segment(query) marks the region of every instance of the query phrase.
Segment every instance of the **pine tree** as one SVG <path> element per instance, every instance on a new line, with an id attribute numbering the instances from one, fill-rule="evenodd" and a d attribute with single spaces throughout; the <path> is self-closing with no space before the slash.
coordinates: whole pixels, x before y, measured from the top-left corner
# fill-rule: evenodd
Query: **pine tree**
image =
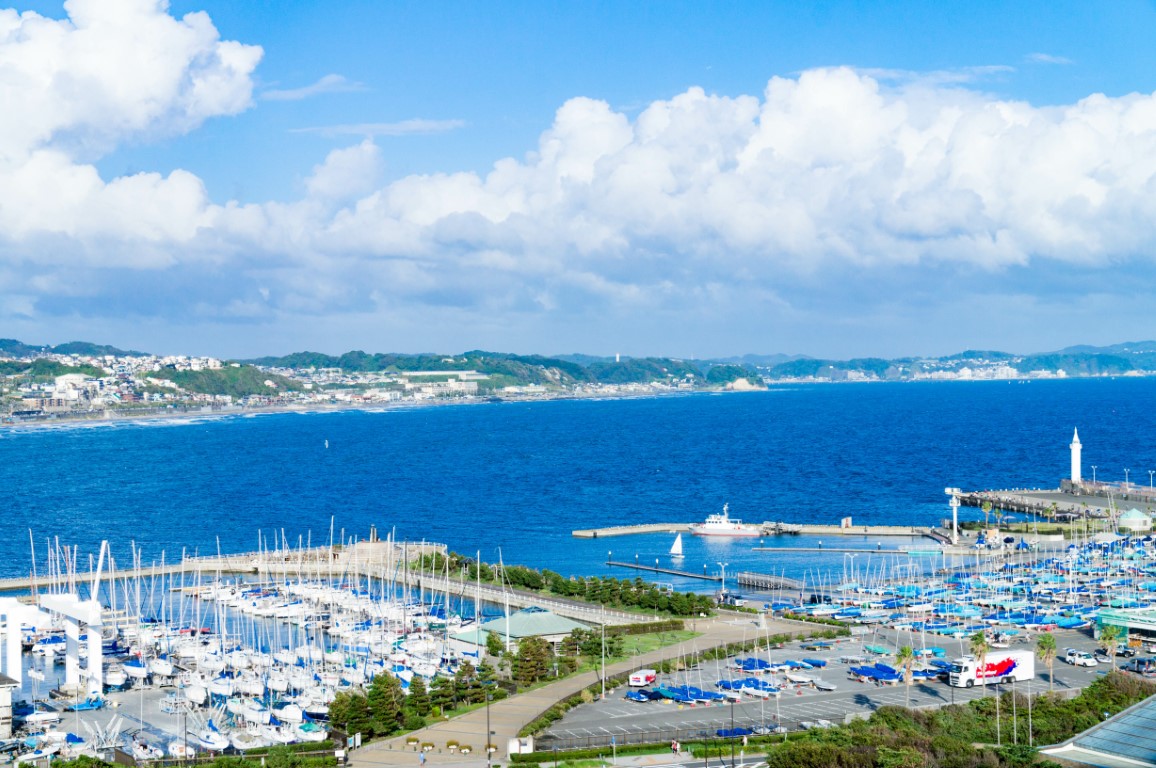
<path id="1" fill-rule="evenodd" d="M 487 688 L 492 686 L 496 680 L 496 672 L 492 665 L 487 662 L 482 662 L 477 669 L 477 680 L 483 687 Z"/>
<path id="2" fill-rule="evenodd" d="M 456 695 L 459 700 L 470 703 L 474 703 L 485 699 L 481 692 L 481 687 L 477 680 L 476 670 L 470 662 L 466 661 L 459 668 L 455 674 L 454 682 Z"/>
<path id="3" fill-rule="evenodd" d="M 520 685 L 529 685 L 545 677 L 549 671 L 551 653 L 548 642 L 539 637 L 528 637 L 520 641 L 514 669 L 514 679 Z"/>
<path id="4" fill-rule="evenodd" d="M 379 673 L 372 681 L 367 696 L 370 716 L 374 732 L 378 735 L 387 735 L 397 730 L 403 721 L 403 706 L 405 694 L 398 679 L 387 673 Z"/>
<path id="5" fill-rule="evenodd" d="M 505 647 L 502 639 L 497 632 L 492 631 L 488 631 L 486 638 L 486 650 L 489 655 L 496 657 L 500 655 L 504 651 Z"/>
<path id="6" fill-rule="evenodd" d="M 432 708 L 432 704 L 424 679 L 419 675 L 414 675 L 410 683 L 408 696 L 406 697 L 405 704 L 406 708 L 415 713 L 424 717 L 429 714 Z"/>
<path id="7" fill-rule="evenodd" d="M 432 683 L 429 689 L 431 704 L 443 713 L 456 705 L 456 693 L 453 678 L 442 676 L 438 676 Z"/>
<path id="8" fill-rule="evenodd" d="M 348 734 L 361 733 L 368 737 L 375 734 L 372 724 L 372 719 L 368 702 L 366 695 L 360 693 L 342 692 L 337 695 L 330 706 L 330 721 L 336 725 L 345 729 Z"/>

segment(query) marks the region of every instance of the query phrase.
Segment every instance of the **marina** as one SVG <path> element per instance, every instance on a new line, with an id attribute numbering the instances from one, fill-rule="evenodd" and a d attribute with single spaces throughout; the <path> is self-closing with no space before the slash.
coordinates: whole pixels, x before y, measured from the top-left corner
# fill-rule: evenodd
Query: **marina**
<path id="1" fill-rule="evenodd" d="M 1108 514 L 1053 530 L 1046 515 L 1033 514 L 1011 534 L 1002 507 L 988 525 L 979 509 L 950 510 L 937 479 L 933 504 L 863 515 L 862 495 L 775 502 L 743 497 L 744 518 L 775 517 L 799 522 L 756 522 L 759 536 L 693 535 L 696 524 L 651 522 L 656 519 L 704 520 L 725 496 L 704 503 L 680 486 L 681 504 L 659 503 L 640 493 L 637 515 L 614 510 L 585 515 L 585 508 L 618 497 L 593 484 L 587 493 L 548 492 L 554 476 L 540 481 L 542 514 L 495 513 L 488 485 L 467 517 L 441 503 L 434 514 L 416 511 L 411 526 L 439 542 L 330 534 L 331 545 L 287 544 L 285 532 L 239 535 L 232 517 L 189 534 L 226 542 L 222 553 L 205 556 L 206 545 L 167 561 L 156 538 L 149 543 L 150 564 L 137 545 L 117 544 L 119 560 L 84 552 L 85 519 L 77 523 L 81 547 L 36 541 L 35 569 L 16 577 L 12 555 L 2 612 L 20 627 L 17 662 L 5 661 L 4 674 L 19 669 L 14 737 L 66 755 L 112 741 L 141 759 L 193 750 L 200 756 L 227 742 L 230 753 L 281 740 L 315 738 L 334 696 L 364 690 L 381 674 L 431 687 L 454 678 L 465 663 L 497 665 L 500 659 L 461 639 L 488 622 L 546 614 L 592 627 L 650 623 L 664 615 L 590 597 L 639 584 L 659 595 L 741 593 L 746 602 L 689 620 L 693 627 L 726 625 L 729 638 L 757 637 L 761 621 L 787 634 L 842 628 L 854 634 L 825 651 L 790 643 L 766 656 L 738 655 L 689 674 L 670 673 L 658 685 L 688 712 L 669 721 L 687 737 L 700 731 L 680 697 L 733 698 L 743 726 L 767 727 L 775 689 L 801 704 L 797 713 L 832 719 L 856 709 L 849 684 L 891 703 L 898 697 L 889 671 L 897 644 L 908 644 L 926 654 L 918 669 L 931 675 L 935 650 L 964 654 L 969 637 L 982 631 L 995 642 L 1032 643 L 1041 632 L 1055 632 L 1064 645 L 1096 651 L 1094 635 L 1102 621 L 1117 622 L 1141 654 L 1156 640 L 1156 561 L 1150 531 L 1130 528 L 1121 492 L 1097 497 Z M 478 535 L 502 542 L 485 556 L 494 574 L 537 569 L 568 586 L 586 583 L 589 602 L 562 588 L 525 589 L 496 577 L 479 581 L 451 552 L 481 519 Z M 542 732 L 542 742 L 564 748 L 607 741 L 577 720 Z M 656 733 L 647 703 L 631 702 L 619 744 Z M 293 465 L 307 472 L 339 455 L 343 440 L 334 437 L 320 457 L 294 452 L 316 436 L 287 441 Z M 947 687 L 929 678 L 913 696 L 930 707 L 951 699 Z M 712 635 L 645 658 L 670 660 L 709 646 Z M 818 666 L 747 671 L 751 658 Z M 1079 509 L 1093 497 L 1075 486 L 1053 490 Z M 522 719 L 497 732 L 512 740 L 534 714 L 520 709 Z M 468 429 L 460 414 L 445 410 L 451 428 L 439 440 Z M 445 749 L 441 723 L 417 732 Z M 634 536 L 611 553 L 594 539 Z M 941 518 L 954 510 L 969 527 L 958 532 Z M 403 741 L 391 740 L 399 761 L 412 762 Z M 706 723 L 715 720 L 706 703 L 692 701 Z M 637 525 L 578 527 L 617 520 L 639 520 Z M 589 458 L 600 473 L 614 472 L 601 456 Z M 302 492 L 290 482 L 285 485 L 290 507 Z M 512 747 L 503 737 L 496 755 L 504 760 Z M 74 532 L 66 523 L 52 532 L 62 538 Z M 468 715 L 452 728 L 477 728 Z M 340 469 L 355 475 L 361 464 L 351 462 Z M 801 728 L 794 712 L 780 721 Z M 89 604 L 89 594 L 99 597 L 99 614 Z M 861 655 L 874 663 L 840 661 Z M 316 428 L 303 419 L 287 426 Z M 84 740 L 68 746 L 68 732 Z M 247 440 L 227 449 L 247 451 Z"/>

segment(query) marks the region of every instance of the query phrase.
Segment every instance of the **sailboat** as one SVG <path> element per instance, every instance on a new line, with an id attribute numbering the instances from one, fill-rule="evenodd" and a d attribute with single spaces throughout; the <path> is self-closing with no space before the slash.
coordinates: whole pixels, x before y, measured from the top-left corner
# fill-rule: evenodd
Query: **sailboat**
<path id="1" fill-rule="evenodd" d="M 681 559 L 684 557 L 681 533 L 678 532 L 670 550 L 670 556 L 675 559 Z"/>

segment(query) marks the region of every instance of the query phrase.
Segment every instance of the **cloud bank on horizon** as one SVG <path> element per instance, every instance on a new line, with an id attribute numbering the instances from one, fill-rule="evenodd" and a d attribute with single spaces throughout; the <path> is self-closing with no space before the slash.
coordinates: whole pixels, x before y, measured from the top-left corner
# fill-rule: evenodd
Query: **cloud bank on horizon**
<path id="1" fill-rule="evenodd" d="M 944 281 L 968 285 L 1026 270 L 1079 276 L 1119 263 L 1147 264 L 1156 245 L 1156 94 L 1090 95 L 1076 103 L 1048 107 L 994 98 L 967 81 L 973 75 L 912 77 L 840 66 L 770 78 L 762 95 L 720 96 L 693 87 L 629 115 L 600 100 L 576 96 L 564 102 L 524 157 L 498 159 L 487 173 L 416 174 L 385 183 L 381 124 L 366 124 L 363 140 L 334 150 L 311 171 L 298 200 L 255 204 L 211 200 L 196 173 L 181 169 L 101 178 L 94 163 L 118 146 L 194 132 L 206 121 L 254 108 L 261 47 L 223 39 L 203 12 L 174 19 L 159 0 L 68 0 L 63 21 L 0 9 L 0 101 L 21 118 L 0 120 L 0 323 L 69 317 L 271 325 L 287 319 L 379 318 L 420 328 L 423 316 L 447 312 L 465 326 L 474 318 L 501 339 L 502 324 L 538 323 L 547 330 L 591 315 L 714 317 L 724 305 L 789 324 L 845 306 L 844 328 L 869 315 L 909 321 Z M 287 101 L 361 86 L 329 74 L 307 87 L 270 91 L 266 99 Z M 854 294 L 865 285 L 924 297 L 909 306 Z M 414 119 L 391 129 L 397 132 L 461 130 L 463 122 Z M 1050 300 L 1023 280 L 1005 288 L 1026 306 Z"/>

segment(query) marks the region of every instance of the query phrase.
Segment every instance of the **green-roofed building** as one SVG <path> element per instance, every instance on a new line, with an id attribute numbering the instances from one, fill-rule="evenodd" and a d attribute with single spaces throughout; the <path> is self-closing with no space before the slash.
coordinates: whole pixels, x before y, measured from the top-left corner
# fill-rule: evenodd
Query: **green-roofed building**
<path id="1" fill-rule="evenodd" d="M 1152 518 L 1148 515 L 1136 508 L 1132 508 L 1121 515 L 1118 521 L 1118 528 L 1125 529 L 1135 532 L 1152 530 Z"/>
<path id="2" fill-rule="evenodd" d="M 576 629 L 588 629 L 587 625 L 536 607 L 529 607 L 510 615 L 508 623 L 505 617 L 493 619 L 452 636 L 452 640 L 470 646 L 484 649 L 488 634 L 496 634 L 504 644 L 508 641 L 515 643 L 522 638 L 534 636 L 542 638 L 556 647 Z"/>
<path id="3" fill-rule="evenodd" d="M 1069 764 L 1078 764 L 1106 768 L 1156 768 L 1156 698 L 1149 698 L 1060 744 L 1041 748 L 1040 752 L 1047 757 L 1058 758 Z"/>

